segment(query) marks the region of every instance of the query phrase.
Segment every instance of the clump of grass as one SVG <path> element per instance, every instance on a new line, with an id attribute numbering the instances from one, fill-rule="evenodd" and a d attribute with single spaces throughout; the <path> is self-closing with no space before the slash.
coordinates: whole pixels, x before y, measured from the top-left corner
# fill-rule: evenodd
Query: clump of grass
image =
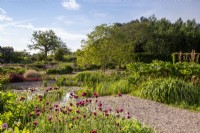
<path id="1" fill-rule="evenodd" d="M 102 82 L 98 84 L 95 90 L 98 91 L 96 92 L 100 94 L 99 95 L 103 96 L 108 95 L 117 94 L 121 93 L 126 94 L 130 92 L 131 92 L 130 85 L 128 81 L 126 80 L 120 80 L 118 81 L 106 82 Z"/>
<path id="2" fill-rule="evenodd" d="M 142 90 L 141 93 L 142 97 L 143 97 L 160 102 L 170 104 L 177 104 L 196 105 L 200 105 L 200 96 L 199 98 L 200 92 L 200 87 L 195 86 L 184 81 L 179 79 L 169 78 L 160 78 L 158 79 L 154 79 L 142 84 L 141 86 Z"/>
<path id="3" fill-rule="evenodd" d="M 91 86 L 95 85 L 95 84 L 106 80 L 107 78 L 108 80 L 108 76 L 105 74 L 101 72 L 94 72 L 84 71 L 86 72 L 82 72 L 75 75 L 74 78 L 76 81 L 80 83 L 80 81 L 83 85 L 87 85 L 87 86 L 91 85 Z"/>
<path id="4" fill-rule="evenodd" d="M 26 71 L 25 72 L 23 76 L 26 78 L 36 78 L 41 77 L 40 74 L 35 70 L 31 69 Z"/>

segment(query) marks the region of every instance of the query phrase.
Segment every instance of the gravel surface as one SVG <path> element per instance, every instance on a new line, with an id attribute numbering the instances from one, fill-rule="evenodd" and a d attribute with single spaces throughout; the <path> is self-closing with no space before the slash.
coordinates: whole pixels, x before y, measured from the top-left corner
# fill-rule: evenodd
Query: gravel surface
<path id="1" fill-rule="evenodd" d="M 200 113 L 198 112 L 193 112 L 186 110 L 168 106 L 160 103 L 140 98 L 127 95 L 123 95 L 122 97 L 107 96 L 98 98 L 103 104 L 104 108 L 123 108 L 125 111 L 130 112 L 131 116 L 136 119 L 140 121 L 141 123 L 146 124 L 152 127 L 157 131 L 163 133 L 200 133 Z"/>

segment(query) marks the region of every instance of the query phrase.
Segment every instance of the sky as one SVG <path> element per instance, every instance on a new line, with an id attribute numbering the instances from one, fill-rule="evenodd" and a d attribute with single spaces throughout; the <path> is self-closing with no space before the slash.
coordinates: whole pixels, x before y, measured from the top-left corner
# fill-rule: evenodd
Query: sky
<path id="1" fill-rule="evenodd" d="M 87 34 L 94 30 L 95 26 L 103 24 L 112 24 L 116 22 L 123 23 L 129 22 L 132 20 L 138 19 L 142 16 L 147 17 L 154 15 L 159 19 L 164 17 L 168 19 L 172 22 L 174 22 L 181 17 L 185 21 L 188 19 L 194 19 L 200 24 L 200 0 L 0 0 L 0 46 L 12 46 L 16 51 L 27 49 L 28 51 L 27 45 L 32 44 L 31 40 L 33 32 L 34 31 L 42 30 L 43 31 L 51 29 L 55 32 L 57 36 L 61 38 L 72 51 L 76 51 L 76 50 L 81 48 L 81 40 L 87 38 Z"/>

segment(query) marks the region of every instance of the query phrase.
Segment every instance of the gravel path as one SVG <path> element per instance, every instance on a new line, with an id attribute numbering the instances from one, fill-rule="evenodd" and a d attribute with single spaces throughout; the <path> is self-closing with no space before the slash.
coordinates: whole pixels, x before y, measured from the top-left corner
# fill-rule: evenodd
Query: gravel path
<path id="1" fill-rule="evenodd" d="M 99 100 L 104 104 L 102 105 L 106 108 L 122 108 L 126 111 L 130 112 L 131 116 L 135 118 L 141 122 L 150 126 L 157 130 L 158 132 L 165 133 L 200 133 L 200 113 L 198 112 L 193 112 L 186 110 L 168 106 L 160 103 L 131 96 L 127 95 L 123 95 L 122 97 L 116 97 L 112 96 L 100 97 Z"/>

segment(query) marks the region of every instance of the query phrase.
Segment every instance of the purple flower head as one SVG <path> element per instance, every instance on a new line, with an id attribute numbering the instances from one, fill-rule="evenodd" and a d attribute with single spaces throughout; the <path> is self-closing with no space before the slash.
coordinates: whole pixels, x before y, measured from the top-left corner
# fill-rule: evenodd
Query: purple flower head
<path id="1" fill-rule="evenodd" d="M 2 125 L 2 129 L 7 129 L 8 128 L 8 124 L 7 123 L 3 123 Z"/>
<path id="2" fill-rule="evenodd" d="M 36 116 L 39 116 L 40 114 L 40 112 L 36 112 Z"/>
<path id="3" fill-rule="evenodd" d="M 34 126 L 37 126 L 39 124 L 37 123 L 39 122 L 35 121 L 33 122 Z"/>
<path id="4" fill-rule="evenodd" d="M 83 91 L 82 96 L 86 96 L 86 92 L 84 92 Z"/>
<path id="5" fill-rule="evenodd" d="M 46 105 L 49 105 L 51 103 L 47 102 L 46 101 Z"/>
<path id="6" fill-rule="evenodd" d="M 70 92 L 70 96 L 74 96 L 74 93 L 72 92 Z"/>
<path id="7" fill-rule="evenodd" d="M 120 93 L 117 95 L 120 97 L 123 95 Z"/>
<path id="8" fill-rule="evenodd" d="M 54 104 L 54 107 L 58 108 L 56 107 L 60 106 L 58 104 Z"/>

